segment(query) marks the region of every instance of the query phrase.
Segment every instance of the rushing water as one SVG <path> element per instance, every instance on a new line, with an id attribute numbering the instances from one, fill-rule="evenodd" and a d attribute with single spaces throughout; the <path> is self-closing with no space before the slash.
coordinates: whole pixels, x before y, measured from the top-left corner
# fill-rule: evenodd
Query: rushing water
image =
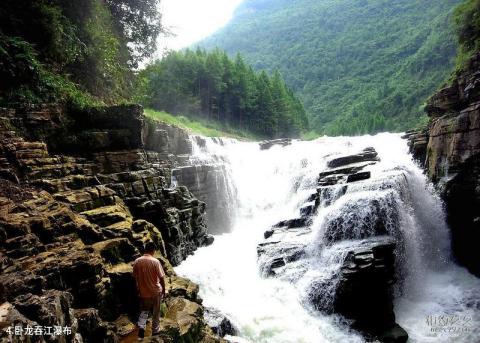
<path id="1" fill-rule="evenodd" d="M 351 240 L 327 247 L 324 229 L 325 224 L 341 215 L 347 221 L 367 220 L 365 215 L 369 210 L 369 199 L 374 199 L 388 218 L 396 218 L 391 234 L 405 247 L 397 257 L 402 279 L 396 292 L 395 311 L 398 323 L 409 332 L 411 342 L 480 342 L 480 281 L 452 263 L 449 248 L 449 238 L 441 203 L 419 169 L 408 154 L 406 142 L 394 134 L 382 134 L 374 136 L 323 138 L 308 142 L 296 141 L 285 147 L 276 146 L 261 152 L 258 143 L 222 139 L 206 139 L 206 144 L 197 145 L 194 138 L 194 158 L 197 163 L 224 163 L 229 197 L 225 199 L 231 204 L 232 227 L 225 229 L 225 234 L 217 236 L 212 246 L 200 249 L 177 268 L 177 272 L 200 284 L 205 305 L 214 307 L 228 315 L 239 330 L 239 336 L 231 339 L 236 342 L 274 343 L 293 342 L 363 342 L 363 338 L 350 330 L 338 316 L 322 314 L 309 310 L 304 301 L 307 286 L 312 278 L 335 273 L 341 264 L 341 251 Z M 308 259 L 290 268 L 281 278 L 265 278 L 261 276 L 256 248 L 263 239 L 263 232 L 281 220 L 297 217 L 300 208 L 315 188 L 318 173 L 326 168 L 326 162 L 335 156 L 356 153 L 367 147 L 374 147 L 379 154 L 380 162 L 366 168 L 372 172 L 372 179 L 349 186 L 347 193 L 328 206 L 320 207 L 311 226 L 311 233 L 300 237 L 310 252 Z M 458 315 L 456 323 L 447 324 L 447 332 L 435 333 L 431 331 L 432 320 L 445 315 Z M 347 238 L 355 238 L 355 233 L 349 232 Z"/>

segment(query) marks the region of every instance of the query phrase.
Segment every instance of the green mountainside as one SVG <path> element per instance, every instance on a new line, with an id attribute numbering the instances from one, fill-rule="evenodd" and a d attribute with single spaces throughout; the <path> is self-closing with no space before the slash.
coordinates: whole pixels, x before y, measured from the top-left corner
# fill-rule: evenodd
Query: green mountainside
<path id="1" fill-rule="evenodd" d="M 461 0 L 340 0 L 246 0 L 237 10 L 228 25 L 198 45 L 210 49 L 218 47 L 233 55 L 239 51 L 256 70 L 280 71 L 286 82 L 301 98 L 310 117 L 311 126 L 318 132 L 332 135 L 370 133 L 387 130 L 400 131 L 413 127 L 423 120 L 423 103 L 448 77 L 455 63 L 456 42 L 451 15 Z"/>

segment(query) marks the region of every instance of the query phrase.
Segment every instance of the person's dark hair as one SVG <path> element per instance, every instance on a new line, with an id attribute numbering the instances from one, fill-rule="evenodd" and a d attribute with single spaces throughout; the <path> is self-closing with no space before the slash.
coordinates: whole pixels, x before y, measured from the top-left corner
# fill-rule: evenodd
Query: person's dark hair
<path id="1" fill-rule="evenodd" d="M 144 252 L 147 253 L 152 253 L 156 251 L 156 245 L 152 242 L 150 241 L 146 243 L 144 248 Z"/>

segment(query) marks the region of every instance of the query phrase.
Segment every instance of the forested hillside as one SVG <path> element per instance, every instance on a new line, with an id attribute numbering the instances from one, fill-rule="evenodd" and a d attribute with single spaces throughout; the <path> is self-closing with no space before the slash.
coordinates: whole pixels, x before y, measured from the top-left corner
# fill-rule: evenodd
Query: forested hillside
<path id="1" fill-rule="evenodd" d="M 457 71 L 461 72 L 470 58 L 476 53 L 480 52 L 480 0 L 467 0 L 455 9 L 454 16 L 456 31 L 458 38 L 459 46 L 457 58 Z"/>
<path id="2" fill-rule="evenodd" d="M 386 130 L 404 130 L 416 125 L 423 117 L 423 105 L 430 94 L 446 80 L 454 65 L 456 47 L 451 16 L 454 9 L 461 0 L 395 0 L 247 0 L 237 10 L 232 21 L 224 28 L 199 45 L 206 48 L 221 47 L 232 55 L 240 51 L 256 70 L 280 70 L 287 83 L 302 99 L 311 120 L 311 126 L 320 133 L 335 134 L 353 134 Z"/>
<path id="3" fill-rule="evenodd" d="M 67 102 L 77 106 L 100 103 L 118 103 L 131 98 L 135 80 L 133 70 L 137 67 L 139 62 L 150 56 L 155 50 L 157 37 L 162 30 L 158 8 L 159 0 L 84 0 L 80 1 L 60 0 L 41 0 L 33 1 L 11 0 L 2 0 L 0 6 L 0 106 L 6 106 L 17 103 L 25 105 L 42 102 Z"/>
<path id="4" fill-rule="evenodd" d="M 172 52 L 149 66 L 139 74 L 138 100 L 145 106 L 175 114 L 215 121 L 224 127 L 249 132 L 261 137 L 297 137 L 308 129 L 308 121 L 302 103 L 285 84 L 280 73 L 276 72 L 270 76 L 264 71 L 256 73 L 251 67 L 246 64 L 241 56 L 237 55 L 235 59 L 230 59 L 224 51 L 216 50 L 208 53 L 200 49 L 194 51 Z"/>

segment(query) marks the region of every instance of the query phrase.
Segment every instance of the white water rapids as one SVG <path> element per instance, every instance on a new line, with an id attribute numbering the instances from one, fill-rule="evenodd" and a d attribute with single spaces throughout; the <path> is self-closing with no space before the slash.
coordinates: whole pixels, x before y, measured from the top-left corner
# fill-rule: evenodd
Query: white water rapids
<path id="1" fill-rule="evenodd" d="M 268 150 L 260 150 L 258 143 L 237 141 L 229 139 L 207 139 L 204 146 L 197 145 L 194 140 L 194 158 L 200 163 L 225 163 L 225 176 L 231 190 L 232 228 L 225 228 L 229 233 L 216 236 L 213 245 L 200 249 L 175 269 L 178 273 L 199 284 L 204 305 L 213 307 L 228 315 L 239 331 L 239 337 L 229 338 L 235 342 L 273 343 L 294 342 L 364 342 L 363 337 L 350 330 L 337 315 L 325 315 L 309 310 L 304 304 L 305 286 L 313 276 L 332 273 L 339 269 L 339 261 L 331 251 L 324 249 L 290 270 L 285 277 L 277 278 L 265 278 L 260 274 L 256 246 L 263 241 L 263 233 L 279 221 L 298 217 L 300 207 L 315 190 L 318 173 L 326 169 L 326 163 L 331 157 L 357 153 L 367 147 L 375 147 L 381 162 L 365 168 L 372 172 L 372 178 L 349 187 L 347 193 L 330 206 L 319 209 L 311 227 L 312 232 L 302 237 L 312 252 L 321 248 L 323 223 L 334 215 L 349 216 L 354 211 L 362 218 L 361 199 L 388 199 L 380 206 L 394 206 L 399 213 L 400 230 L 405 244 L 405 256 L 396 256 L 405 270 L 402 290 L 397 292 L 395 311 L 397 321 L 409 334 L 411 342 L 480 342 L 480 281 L 451 261 L 448 229 L 445 223 L 442 205 L 419 168 L 408 153 L 406 142 L 396 134 L 380 134 L 375 136 L 322 138 L 310 142 L 296 141 L 285 147 L 275 146 Z M 462 318 L 462 331 L 433 333 L 427 318 L 456 314 Z M 390 188 L 385 187 L 387 183 L 394 185 Z"/>

